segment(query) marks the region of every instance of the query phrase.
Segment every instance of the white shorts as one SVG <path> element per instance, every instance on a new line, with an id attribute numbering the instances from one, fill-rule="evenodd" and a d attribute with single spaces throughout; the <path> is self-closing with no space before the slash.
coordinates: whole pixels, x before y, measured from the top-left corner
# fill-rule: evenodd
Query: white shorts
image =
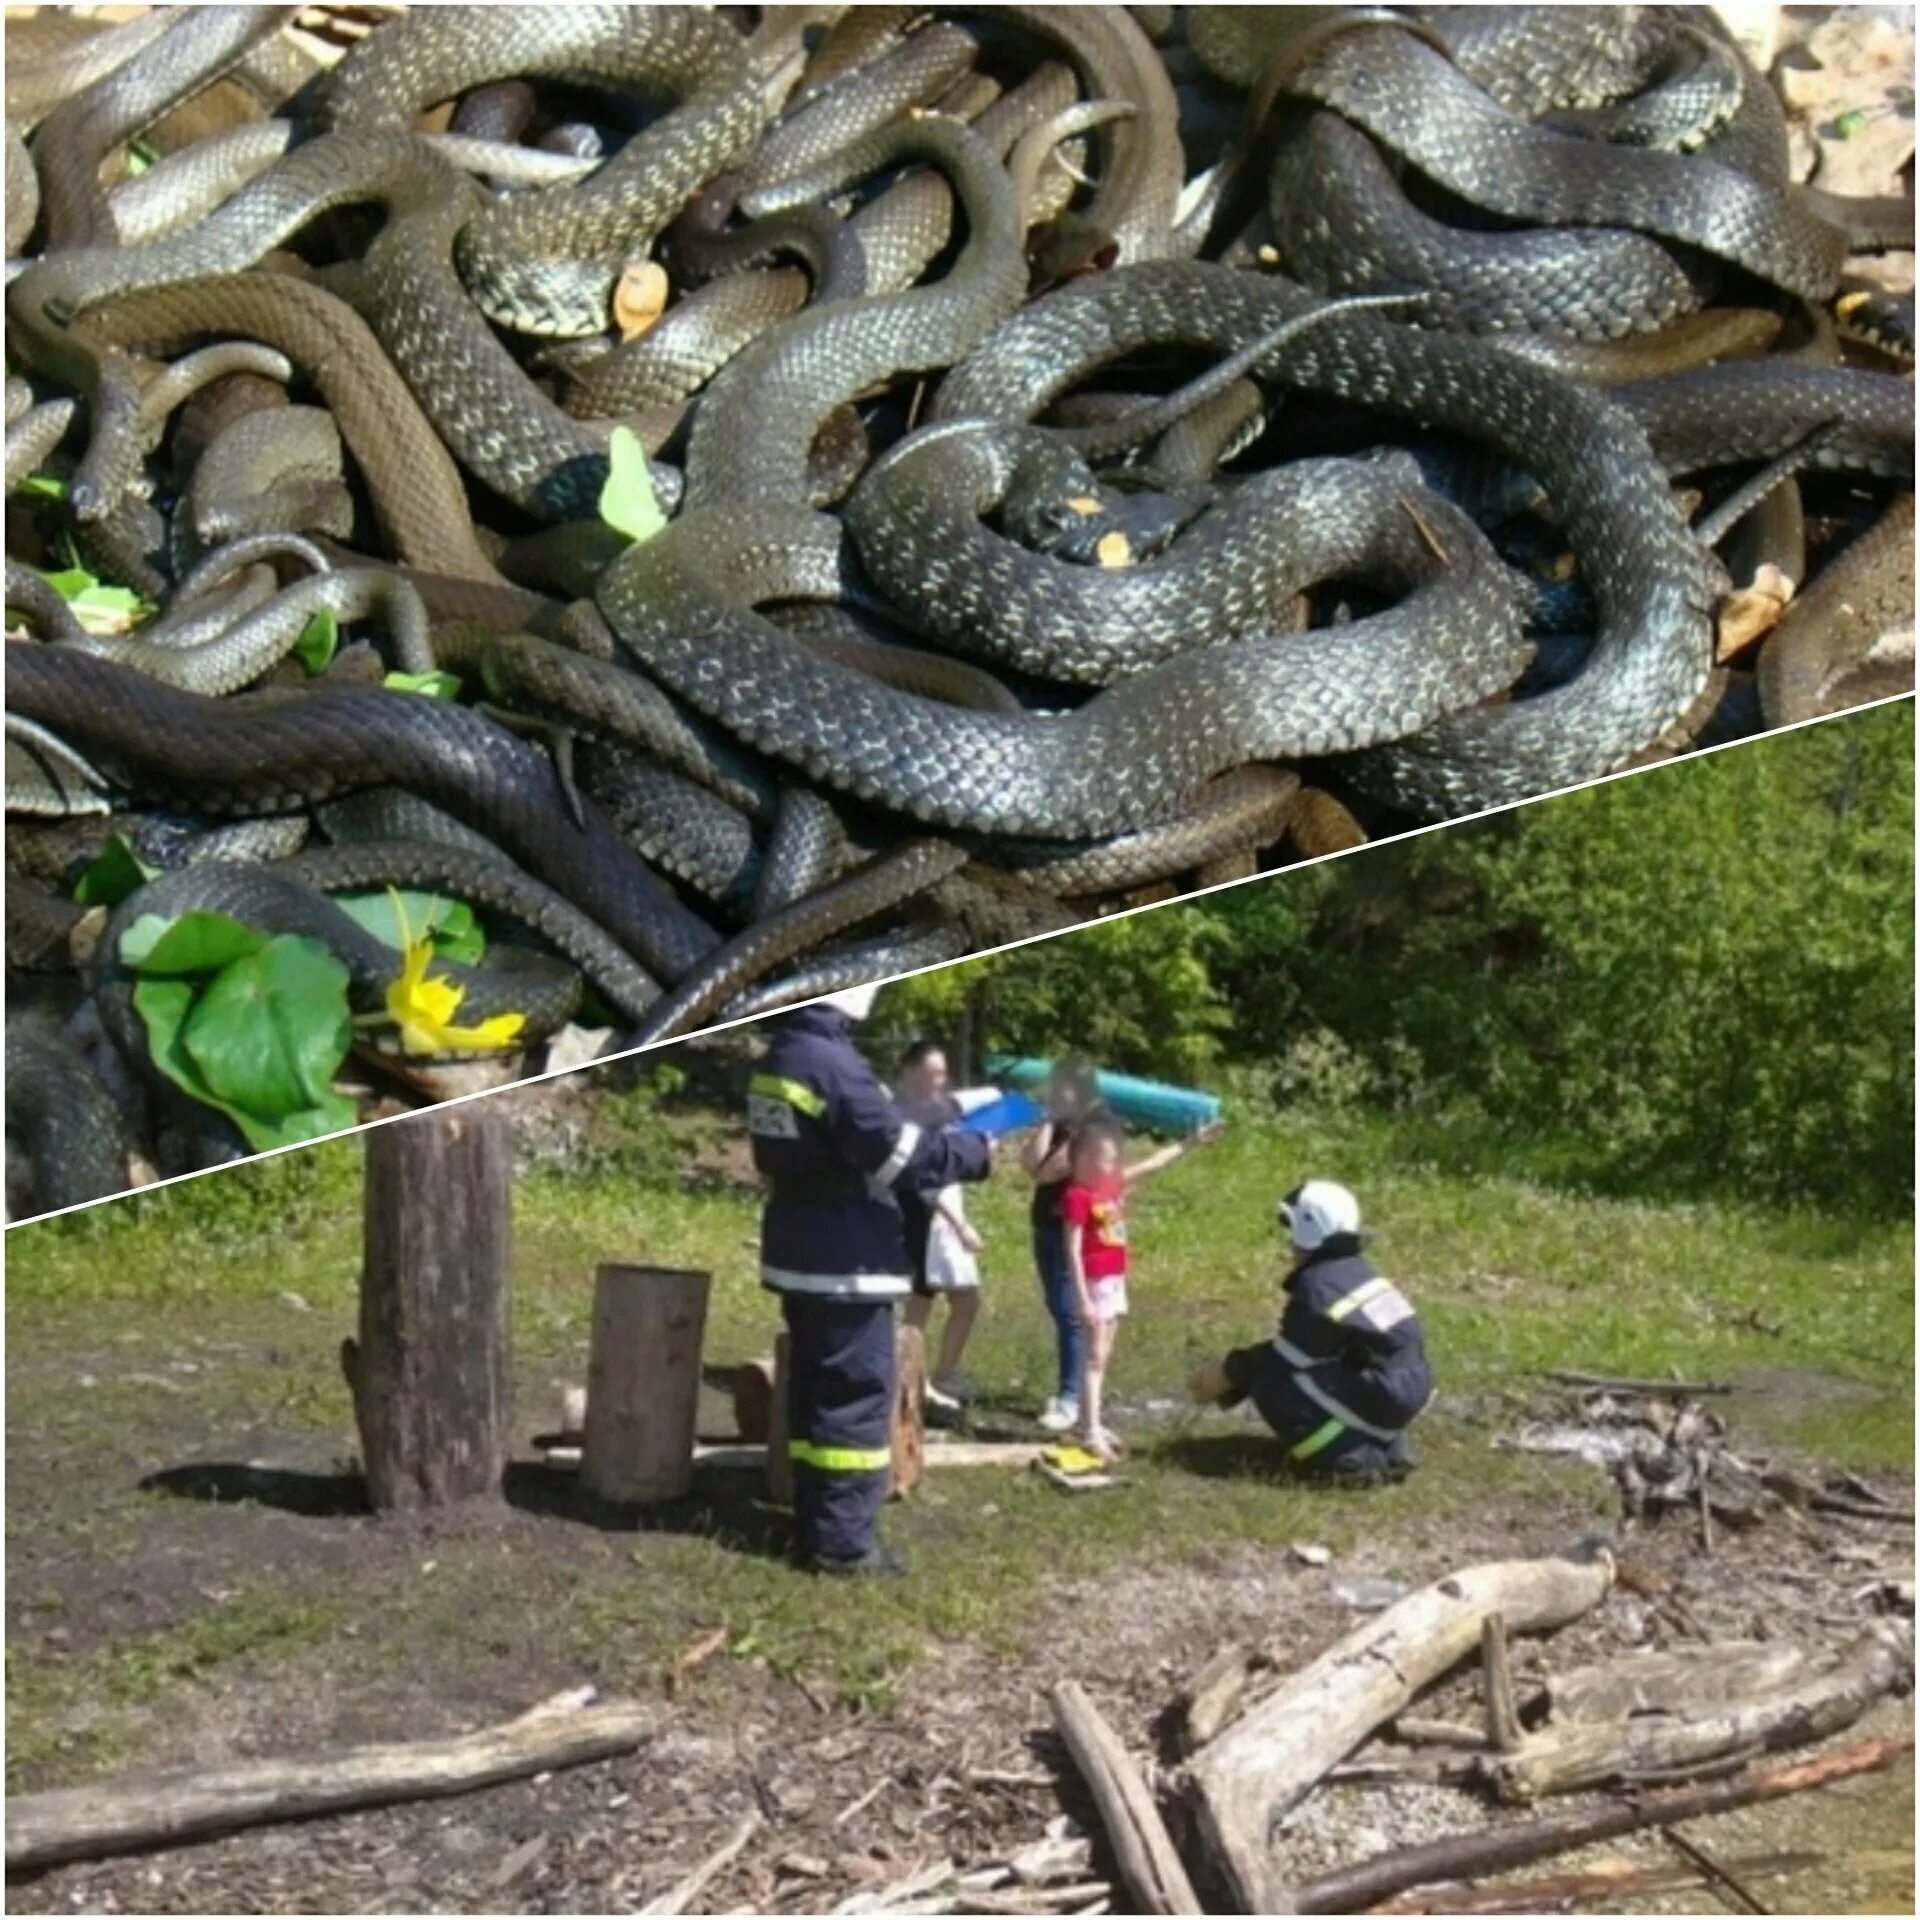
<path id="1" fill-rule="evenodd" d="M 1110 1322 L 1126 1316 L 1129 1308 L 1126 1278 L 1123 1274 L 1088 1280 L 1087 1289 L 1093 1318 L 1097 1321 Z"/>
<path id="2" fill-rule="evenodd" d="M 925 1277 L 927 1290 L 936 1295 L 980 1290 L 981 1278 L 977 1255 L 967 1248 L 950 1222 L 942 1215 L 936 1215 L 932 1221 L 928 1240 Z"/>

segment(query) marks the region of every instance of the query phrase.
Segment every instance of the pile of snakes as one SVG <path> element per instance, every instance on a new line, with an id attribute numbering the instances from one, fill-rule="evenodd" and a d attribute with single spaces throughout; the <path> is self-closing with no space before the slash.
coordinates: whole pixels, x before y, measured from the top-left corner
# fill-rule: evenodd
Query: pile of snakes
<path id="1" fill-rule="evenodd" d="M 319 943 L 349 975 L 361 1117 L 541 1068 L 570 1027 L 630 1046 L 1410 827 L 1513 801 L 1888 690 L 1866 650 L 1912 606 L 1911 311 L 1853 284 L 1857 256 L 1913 245 L 1910 201 L 1843 201 L 1792 181 L 1781 100 L 1706 8 L 973 7 L 182 7 L 96 21 L 65 8 L 7 21 L 7 1074 L 15 1217 L 245 1152 L 228 1120 L 156 1069 L 129 975 L 129 928 L 204 913 Z M 489 936 L 478 962 L 437 961 L 473 1036 L 511 1009 L 512 1040 L 436 1052 L 379 1019 L 404 953 L 337 903 L 387 889 L 465 903 Z M 663 523 L 644 538 L 603 509 L 624 433 L 642 447 Z M 109 900 L 80 884 L 113 848 L 136 882 Z"/>

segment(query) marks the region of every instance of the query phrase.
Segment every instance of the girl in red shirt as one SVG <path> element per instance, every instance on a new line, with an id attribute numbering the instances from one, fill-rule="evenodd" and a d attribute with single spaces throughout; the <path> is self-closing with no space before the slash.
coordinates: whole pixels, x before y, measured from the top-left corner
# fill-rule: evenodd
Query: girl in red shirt
<path id="1" fill-rule="evenodd" d="M 1127 1169 L 1123 1164 L 1121 1134 L 1111 1123 L 1094 1122 L 1080 1129 L 1073 1142 L 1067 1183 L 1059 1204 L 1069 1273 L 1085 1334 L 1077 1441 L 1106 1461 L 1117 1457 L 1120 1445 L 1101 1420 L 1101 1394 L 1120 1319 L 1128 1312 L 1125 1201 L 1127 1186 L 1135 1179 L 1171 1163 L 1193 1146 L 1218 1136 L 1217 1123 Z"/>

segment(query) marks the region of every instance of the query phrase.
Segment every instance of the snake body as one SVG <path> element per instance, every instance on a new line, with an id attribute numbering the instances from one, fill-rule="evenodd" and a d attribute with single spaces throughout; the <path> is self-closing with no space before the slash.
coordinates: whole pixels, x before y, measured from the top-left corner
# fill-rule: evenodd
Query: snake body
<path id="1" fill-rule="evenodd" d="M 470 1005 L 531 1010 L 528 1053 L 579 1002 L 651 1039 L 1000 943 L 1606 773 L 1884 688 L 1894 653 L 1847 665 L 1911 599 L 1912 385 L 1839 362 L 1863 334 L 1898 353 L 1911 317 L 1840 275 L 1846 255 L 1908 240 L 1911 208 L 1795 186 L 1783 103 L 1707 8 L 1139 9 L 1011 5 L 962 12 L 594 7 L 398 9 L 323 71 L 279 8 L 164 9 L 111 29 L 56 13 L 9 27 L 8 313 L 10 963 L 39 992 L 90 997 L 149 1082 L 120 972 L 70 893 L 115 837 L 162 872 L 120 909 L 209 900 L 342 954 L 360 1011 L 379 1013 L 396 958 L 332 903 L 339 893 L 420 887 L 470 902 L 493 941 Z M 1782 627 L 1729 668 L 1726 594 L 1773 569 L 1806 579 Z M 639 504 L 605 492 L 620 428 L 640 439 L 665 528 L 635 542 Z M 118 1182 L 81 1122 L 32 1146 Z M 102 605 L 65 562 L 140 598 Z M 1349 292 L 1390 297 L 1382 315 L 1327 308 Z M 1367 796 L 1364 828 L 1322 786 Z M 241 1151 L 217 1124 L 197 1151 Z"/>

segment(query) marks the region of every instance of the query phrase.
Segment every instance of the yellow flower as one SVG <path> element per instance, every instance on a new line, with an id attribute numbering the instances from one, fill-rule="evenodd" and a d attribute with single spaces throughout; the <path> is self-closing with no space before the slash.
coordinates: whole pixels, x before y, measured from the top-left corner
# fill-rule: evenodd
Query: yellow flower
<path id="1" fill-rule="evenodd" d="M 405 948 L 401 971 L 386 991 L 386 1010 L 398 1028 L 404 1052 L 424 1055 L 464 1050 L 499 1051 L 513 1044 L 525 1026 L 525 1015 L 517 1012 L 502 1013 L 476 1025 L 460 1026 L 453 1023 L 466 991 L 446 978 L 433 978 L 427 970 L 433 952 L 430 934 L 414 941 L 397 894 L 394 902 Z"/>

